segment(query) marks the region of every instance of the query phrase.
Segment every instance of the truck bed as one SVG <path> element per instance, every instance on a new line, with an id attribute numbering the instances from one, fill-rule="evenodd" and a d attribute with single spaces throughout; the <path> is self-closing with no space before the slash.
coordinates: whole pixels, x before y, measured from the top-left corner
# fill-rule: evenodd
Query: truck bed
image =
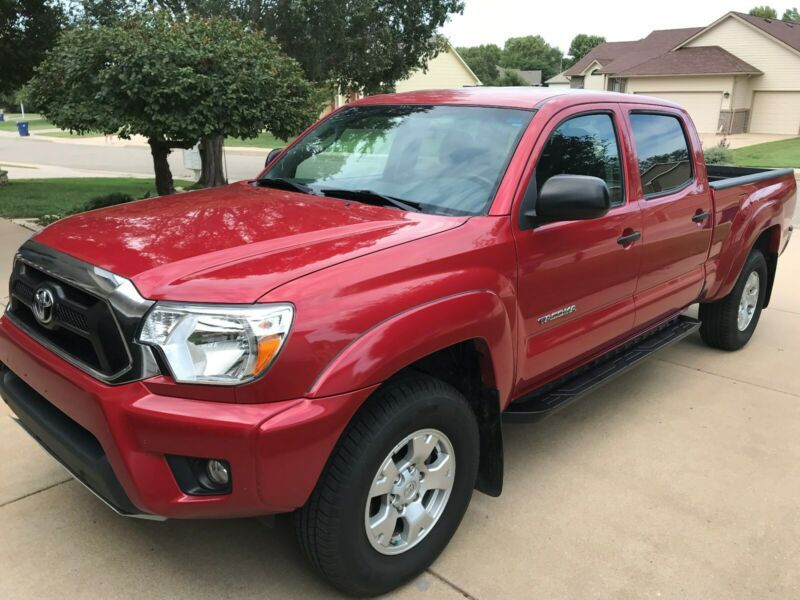
<path id="1" fill-rule="evenodd" d="M 709 184 L 711 188 L 718 190 L 725 189 L 741 185 L 751 184 L 789 175 L 793 175 L 793 169 L 789 168 L 780 168 L 776 169 L 768 168 L 744 167 L 716 165 L 707 165 L 707 171 Z"/>

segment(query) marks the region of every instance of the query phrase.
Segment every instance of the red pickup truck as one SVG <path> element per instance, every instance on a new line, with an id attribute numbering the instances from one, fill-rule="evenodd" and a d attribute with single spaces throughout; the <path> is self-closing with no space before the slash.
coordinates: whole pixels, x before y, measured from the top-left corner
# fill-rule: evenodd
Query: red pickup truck
<path id="1" fill-rule="evenodd" d="M 770 297 L 779 257 L 789 240 L 797 190 L 793 171 L 707 166 L 693 125 L 683 108 L 662 100 L 632 95 L 526 88 L 479 88 L 370 97 L 336 110 L 271 159 L 257 180 L 83 213 L 53 224 L 20 247 L 12 272 L 8 307 L 0 325 L 0 391 L 23 427 L 88 488 L 120 514 L 148 518 L 220 518 L 294 512 L 299 542 L 315 568 L 344 592 L 366 596 L 390 590 L 420 572 L 443 550 L 465 514 L 473 489 L 498 496 L 503 482 L 502 421 L 532 421 L 551 413 L 696 329 L 711 347 L 734 351 L 748 342 Z M 700 302 L 698 320 L 681 315 L 688 306 Z"/>

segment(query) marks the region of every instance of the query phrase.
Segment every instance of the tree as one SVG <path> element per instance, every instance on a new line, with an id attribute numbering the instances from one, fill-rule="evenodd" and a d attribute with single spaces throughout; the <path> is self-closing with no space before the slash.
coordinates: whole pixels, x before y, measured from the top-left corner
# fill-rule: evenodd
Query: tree
<path id="1" fill-rule="evenodd" d="M 528 82 L 520 75 L 518 71 L 511 69 L 504 69 L 497 80 L 494 85 L 501 86 L 529 86 Z"/>
<path id="2" fill-rule="evenodd" d="M 451 14 L 463 12 L 463 0 L 293 0 L 83 0 L 84 5 L 91 4 L 86 16 L 100 15 L 117 10 L 124 12 L 136 11 L 147 5 L 154 5 L 160 10 L 174 15 L 225 16 L 241 21 L 246 27 L 259 29 L 277 40 L 285 52 L 301 64 L 309 80 L 344 92 L 361 91 L 368 93 L 384 91 L 416 69 L 425 67 L 429 61 L 445 48 L 445 41 L 436 33 Z"/>
<path id="3" fill-rule="evenodd" d="M 487 44 L 474 47 L 462 47 L 457 49 L 459 54 L 484 85 L 496 85 L 500 74 L 498 69 L 502 56 L 502 49 L 498 46 L 494 44 Z"/>
<path id="4" fill-rule="evenodd" d="M 199 140 L 220 139 L 224 136 L 251 138 L 267 128 L 279 137 L 291 136 L 312 122 L 319 113 L 319 105 L 298 64 L 283 53 L 274 41 L 259 33 L 247 31 L 238 23 L 222 18 L 174 18 L 161 11 L 137 16 L 110 26 L 80 26 L 64 34 L 54 49 L 37 70 L 28 87 L 27 93 L 36 99 L 45 115 L 58 126 L 79 132 L 96 131 L 115 132 L 125 139 L 137 134 L 146 137 L 151 148 L 158 194 L 163 195 L 174 192 L 172 177 L 167 159 L 171 149 L 191 147 Z M 224 182 L 220 155 L 204 157 L 214 162 L 212 186 Z"/>
<path id="5" fill-rule="evenodd" d="M 562 53 L 558 48 L 550 46 L 540 35 L 530 36 L 510 38 L 505 42 L 501 66 L 508 68 L 514 68 L 522 70 L 542 70 L 543 81 L 560 72 Z"/>
<path id="6" fill-rule="evenodd" d="M 800 23 L 800 11 L 795 7 L 789 8 L 784 11 L 782 18 L 783 21 L 787 22 Z"/>
<path id="7" fill-rule="evenodd" d="M 429 60 L 446 48 L 446 41 L 435 33 L 451 14 L 463 12 L 463 0 L 301 0 L 83 0 L 82 20 L 94 24 L 109 23 L 141 10 L 146 6 L 156 6 L 160 11 L 173 15 L 226 16 L 242 22 L 247 29 L 258 29 L 277 40 L 285 52 L 299 62 L 309 80 L 326 89 L 330 98 L 338 90 L 348 95 L 354 92 L 374 93 L 391 90 L 395 83 L 419 68 L 425 68 Z M 205 148 L 212 148 L 215 154 L 221 153 L 221 140 L 217 138 L 212 142 L 204 139 L 202 182 L 206 180 Z"/>
<path id="8" fill-rule="evenodd" d="M 766 5 L 761 6 L 757 6 L 751 9 L 749 12 L 750 15 L 771 19 L 777 19 L 777 12 L 773 7 Z"/>
<path id="9" fill-rule="evenodd" d="M 20 88 L 32 75 L 34 67 L 40 63 L 48 49 L 53 46 L 64 25 L 65 15 L 61 5 L 53 0 L 0 0 L 0 60 L 2 64 L 2 75 L 0 79 L 0 94 L 9 94 Z"/>
<path id="10" fill-rule="evenodd" d="M 573 63 L 576 62 L 582 58 L 598 45 L 607 42 L 605 38 L 601 36 L 582 34 L 578 34 L 573 39 L 568 51 Z"/>

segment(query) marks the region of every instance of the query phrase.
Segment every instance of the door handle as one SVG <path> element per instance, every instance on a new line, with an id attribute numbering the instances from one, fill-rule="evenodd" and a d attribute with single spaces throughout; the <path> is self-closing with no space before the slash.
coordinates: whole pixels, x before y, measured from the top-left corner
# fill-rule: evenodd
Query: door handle
<path id="1" fill-rule="evenodd" d="M 693 223 L 700 223 L 708 219 L 710 215 L 707 211 L 703 211 L 699 209 L 692 218 Z"/>
<path id="2" fill-rule="evenodd" d="M 625 247 L 630 245 L 641 238 L 641 232 L 637 231 L 633 232 L 622 236 L 617 239 L 617 243 Z"/>

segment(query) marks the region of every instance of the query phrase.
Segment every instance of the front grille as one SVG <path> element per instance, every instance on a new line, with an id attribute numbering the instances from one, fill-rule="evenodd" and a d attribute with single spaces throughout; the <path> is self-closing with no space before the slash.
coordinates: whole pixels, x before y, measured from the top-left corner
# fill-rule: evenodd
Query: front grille
<path id="1" fill-rule="evenodd" d="M 76 363 L 105 376 L 112 376 L 130 367 L 130 356 L 124 339 L 108 302 L 48 273 L 21 261 L 17 261 L 11 280 L 11 300 L 8 313 L 28 329 L 32 335 L 70 358 Z M 36 292 L 40 290 L 48 290 L 55 299 L 45 322 L 36 316 L 34 309 Z"/>

